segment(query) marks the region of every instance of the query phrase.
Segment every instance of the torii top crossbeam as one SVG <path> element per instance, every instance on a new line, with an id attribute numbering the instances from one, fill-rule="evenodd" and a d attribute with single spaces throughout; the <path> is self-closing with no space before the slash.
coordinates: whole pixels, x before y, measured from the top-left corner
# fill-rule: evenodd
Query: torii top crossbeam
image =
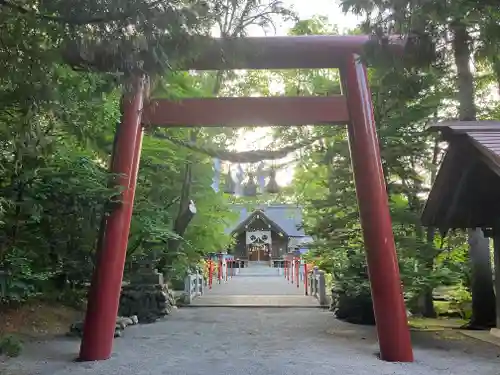
<path id="1" fill-rule="evenodd" d="M 385 43 L 396 51 L 401 50 L 404 44 L 404 39 L 400 37 L 391 37 L 385 40 L 370 35 L 350 35 L 346 36 L 328 35 L 309 35 L 303 36 L 246 37 L 242 38 L 215 38 L 205 44 L 197 58 L 185 64 L 184 68 L 195 70 L 221 70 L 244 69 L 306 69 L 339 68 L 347 55 L 354 53 L 359 54 L 368 43 L 372 42 L 378 44 Z"/>
<path id="2" fill-rule="evenodd" d="M 346 124 L 349 119 L 345 96 L 332 95 L 325 97 L 254 97 L 218 98 L 192 98 L 175 101 L 160 99 L 152 100 L 145 106 L 142 118 L 145 125 L 170 127 L 175 126 L 245 126 L 329 124 Z M 230 38 L 214 38 L 206 41 L 195 59 L 184 62 L 183 69 L 190 70 L 274 69 L 305 69 L 340 68 L 347 56 L 361 53 L 369 43 L 384 44 L 396 53 L 401 53 L 404 45 L 404 39 L 397 37 L 382 39 L 366 35 L 339 36 L 327 35 L 308 36 L 262 37 Z"/>

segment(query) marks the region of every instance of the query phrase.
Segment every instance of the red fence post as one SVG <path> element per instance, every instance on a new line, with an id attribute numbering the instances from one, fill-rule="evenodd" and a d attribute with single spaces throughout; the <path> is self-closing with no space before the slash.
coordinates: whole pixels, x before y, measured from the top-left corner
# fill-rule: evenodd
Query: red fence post
<path id="1" fill-rule="evenodd" d="M 413 362 L 413 355 L 411 341 L 402 289 L 384 177 L 382 168 L 379 145 L 374 118 L 371 94 L 369 89 L 366 69 L 357 55 L 348 55 L 341 69 L 343 89 L 346 95 L 350 120 L 348 125 L 349 143 L 365 247 L 380 349 L 381 359 L 396 362 Z"/>
<path id="2" fill-rule="evenodd" d="M 113 209 L 105 224 L 101 249 L 97 249 L 96 264 L 90 287 L 82 340 L 80 348 L 79 360 L 86 361 L 105 360 L 111 356 L 124 268 L 136 181 L 139 161 L 142 136 L 141 113 L 143 105 L 145 86 L 145 77 L 135 77 L 131 86 L 133 91 L 124 95 L 122 102 L 122 116 L 121 123 L 117 130 L 116 142 L 113 151 L 111 172 L 119 175 L 116 181 L 123 189 L 121 202 Z"/>
<path id="3" fill-rule="evenodd" d="M 308 271 L 307 262 L 305 262 L 304 265 L 304 280 L 305 294 L 307 297 L 308 293 Z"/>
<path id="4" fill-rule="evenodd" d="M 290 260 L 291 266 L 291 282 L 293 286 L 294 283 L 295 266 L 295 258 L 292 258 L 291 262 Z"/>
<path id="5" fill-rule="evenodd" d="M 212 289 L 213 275 L 213 261 L 210 259 L 208 263 L 209 283 L 209 289 Z"/>
<path id="6" fill-rule="evenodd" d="M 221 284 L 222 280 L 222 255 L 219 255 L 218 258 L 218 283 Z"/>
<path id="7" fill-rule="evenodd" d="M 300 260 L 298 257 L 296 260 L 296 285 L 298 289 L 299 287 L 299 282 L 300 266 Z"/>

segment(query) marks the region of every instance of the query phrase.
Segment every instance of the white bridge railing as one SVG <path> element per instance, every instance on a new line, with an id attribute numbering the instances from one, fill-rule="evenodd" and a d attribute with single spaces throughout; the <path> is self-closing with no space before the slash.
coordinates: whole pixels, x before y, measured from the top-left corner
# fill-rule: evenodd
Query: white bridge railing
<path id="1" fill-rule="evenodd" d="M 184 290 L 185 296 L 185 303 L 191 304 L 192 300 L 198 296 L 203 295 L 204 291 L 204 282 L 203 275 L 198 272 L 187 275 L 185 279 L 185 286 Z"/>

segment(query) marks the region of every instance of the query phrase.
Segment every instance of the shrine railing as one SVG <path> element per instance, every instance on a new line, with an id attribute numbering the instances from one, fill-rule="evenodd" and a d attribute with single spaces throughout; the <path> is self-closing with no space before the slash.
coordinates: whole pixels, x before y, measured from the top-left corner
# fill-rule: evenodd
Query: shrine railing
<path id="1" fill-rule="evenodd" d="M 195 297 L 203 295 L 204 291 L 204 280 L 203 275 L 198 272 L 187 275 L 185 279 L 185 287 L 184 291 L 185 295 L 185 303 L 190 305 Z"/>
<path id="2" fill-rule="evenodd" d="M 315 267 L 308 273 L 308 277 L 309 295 L 317 298 L 321 306 L 327 306 L 328 304 L 326 289 L 325 272 L 317 268 L 319 267 Z"/>

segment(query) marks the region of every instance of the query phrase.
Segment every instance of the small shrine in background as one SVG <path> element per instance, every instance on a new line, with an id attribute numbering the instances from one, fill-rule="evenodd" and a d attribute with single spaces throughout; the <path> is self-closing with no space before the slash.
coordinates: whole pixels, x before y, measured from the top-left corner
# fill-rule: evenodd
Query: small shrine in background
<path id="1" fill-rule="evenodd" d="M 250 208 L 246 205 L 234 204 L 232 208 L 239 216 L 236 222 L 226 228 L 226 233 L 231 234 L 236 240 L 230 252 L 234 257 L 244 261 L 255 261 L 264 262 L 281 261 L 286 255 L 291 254 L 298 256 L 302 253 L 306 252 L 308 243 L 312 242 L 312 238 L 306 235 L 302 226 L 302 208 L 298 206 L 289 204 L 278 204 L 260 205 Z"/>

